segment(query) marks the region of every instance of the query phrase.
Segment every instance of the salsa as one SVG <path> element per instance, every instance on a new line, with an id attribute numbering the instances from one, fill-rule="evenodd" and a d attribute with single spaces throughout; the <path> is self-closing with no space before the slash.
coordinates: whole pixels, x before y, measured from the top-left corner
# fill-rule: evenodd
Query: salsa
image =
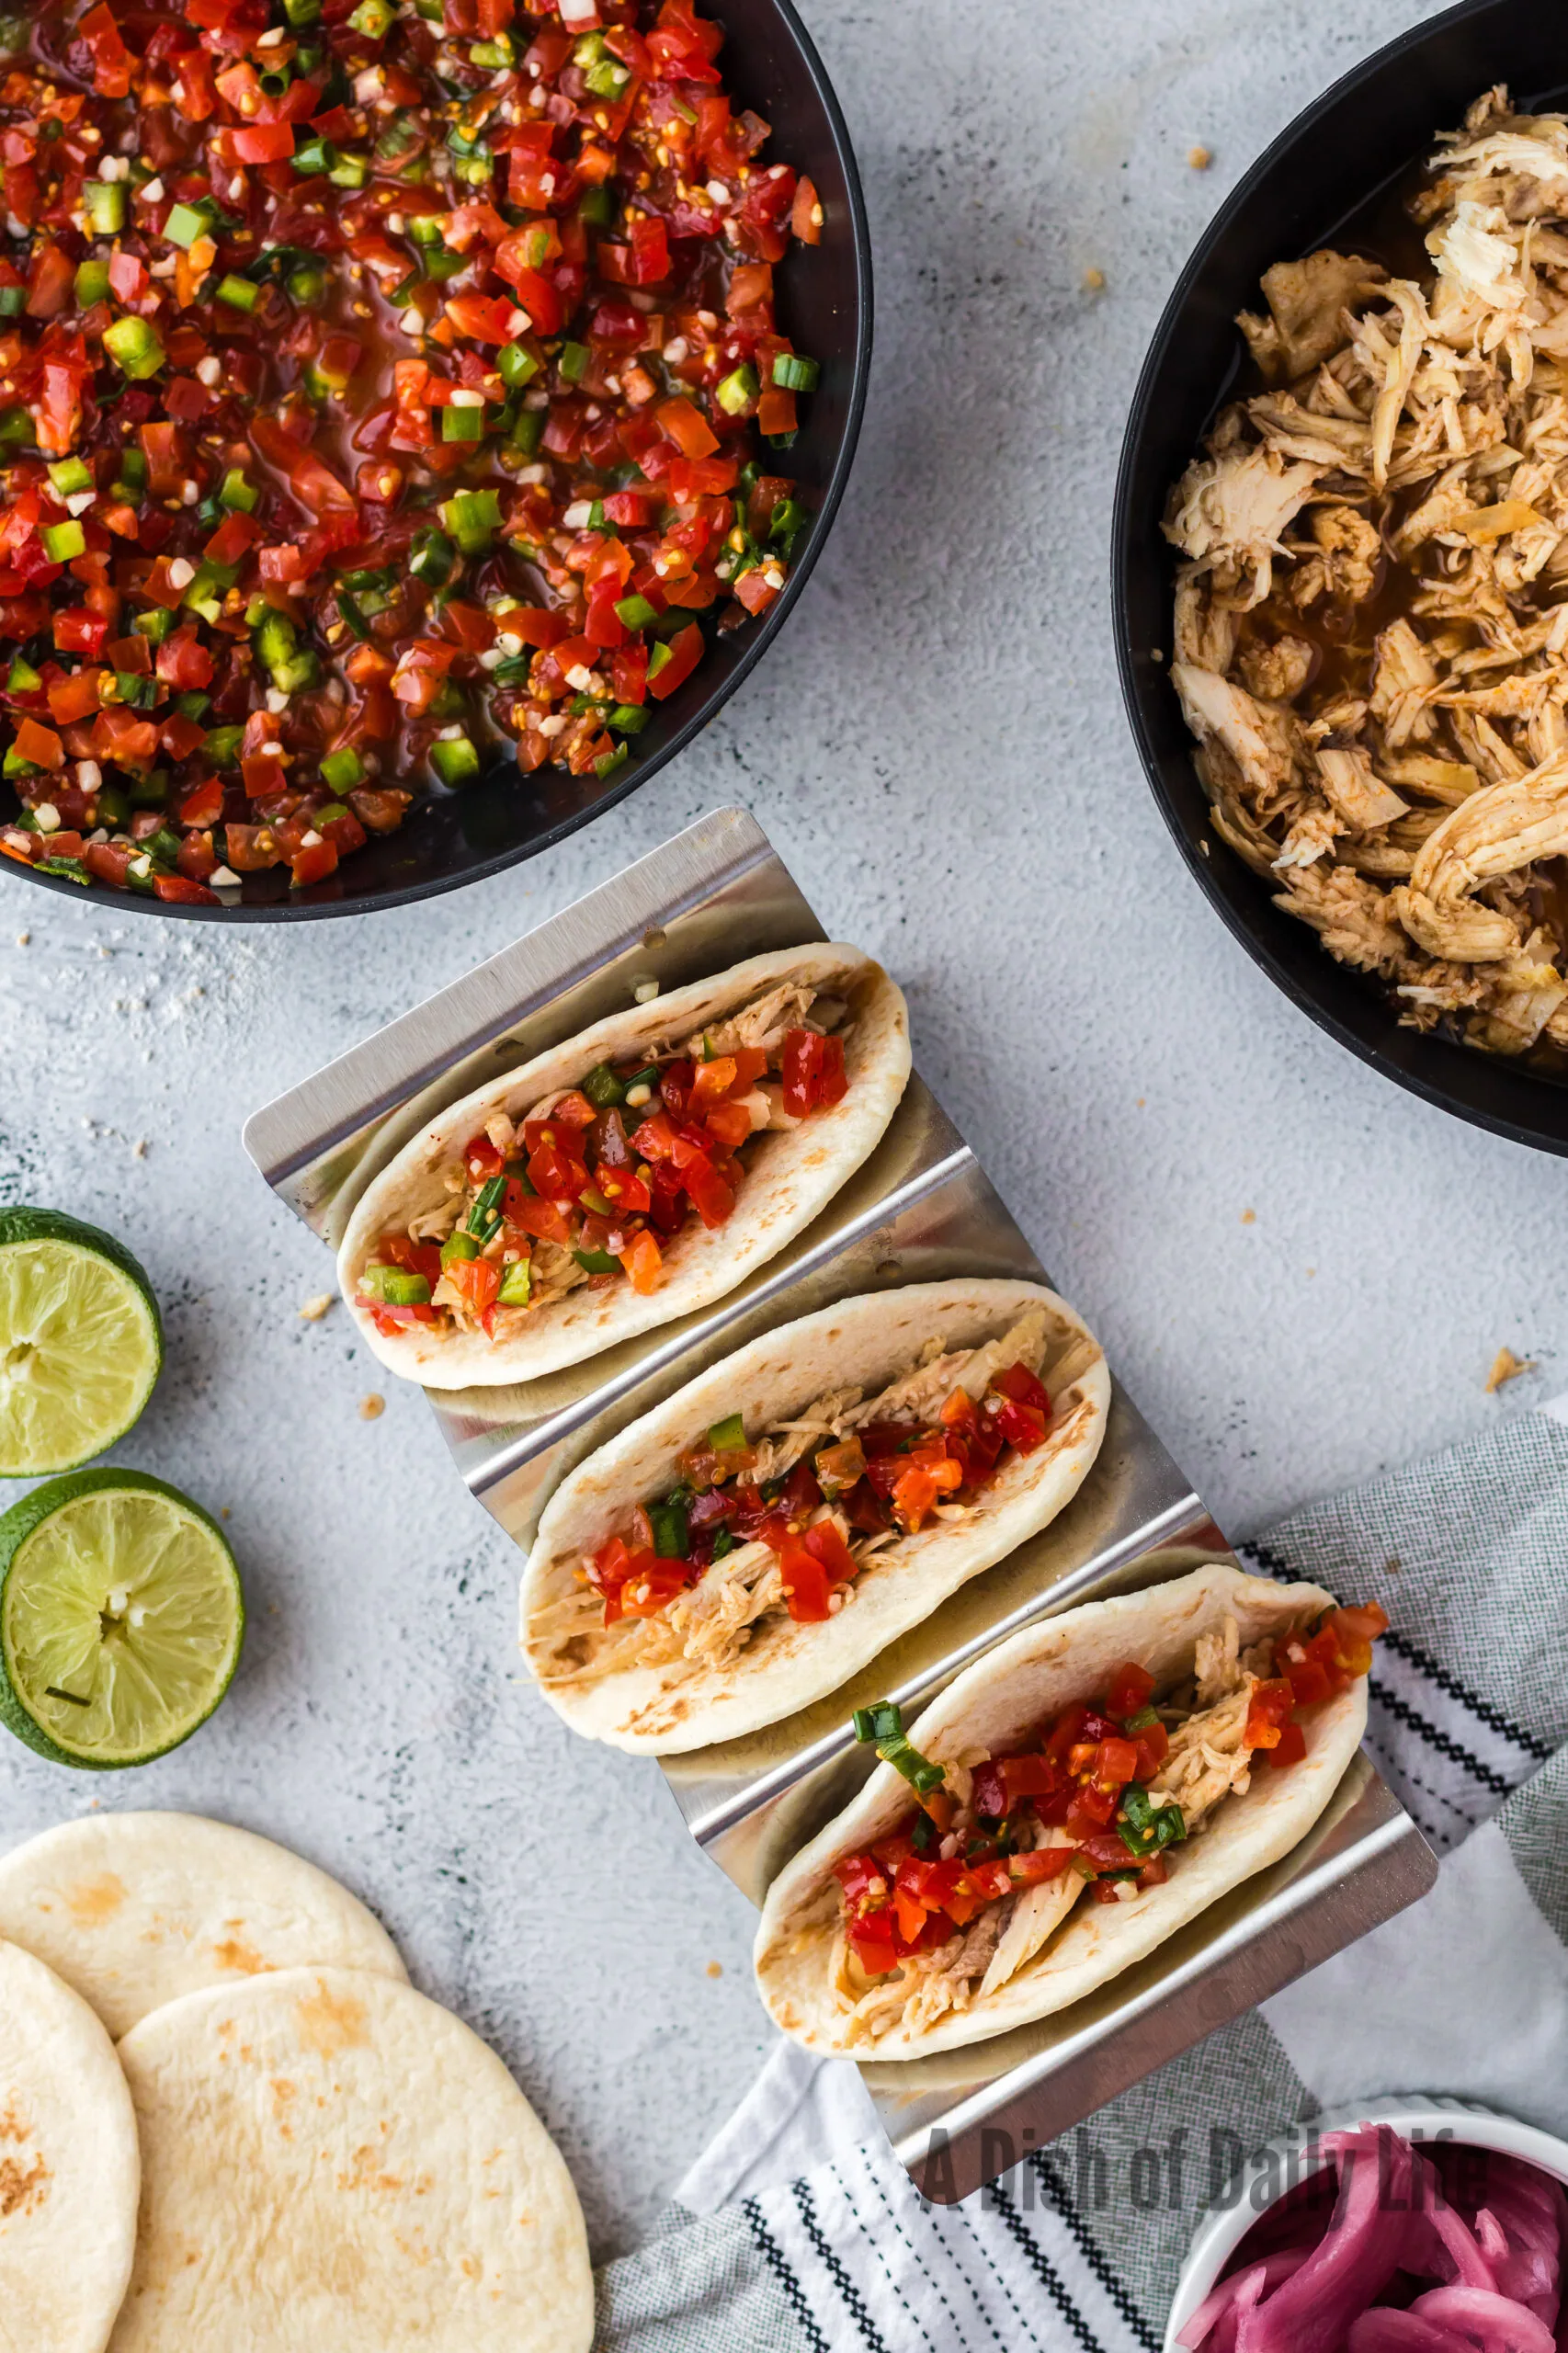
<path id="1" fill-rule="evenodd" d="M 778 1557 L 783 1598 L 796 1622 L 820 1623 L 836 1613 L 863 1561 L 864 1539 L 916 1533 L 942 1504 L 966 1506 L 990 1483 L 1006 1456 L 1031 1454 L 1045 1443 L 1051 1417 L 1051 1396 L 1034 1370 L 1019 1360 L 995 1370 L 978 1401 L 959 1382 L 930 1420 L 879 1419 L 810 1449 L 780 1479 L 765 1476 L 765 1454 L 748 1442 L 742 1412 L 718 1422 L 679 1460 L 680 1479 L 665 1498 L 638 1508 L 585 1568 L 586 1581 L 604 1598 L 604 1623 L 655 1616 L 716 1563 L 747 1543 L 763 1543 Z"/>
<path id="2" fill-rule="evenodd" d="M 776 602 L 809 514 L 779 463 L 819 370 L 777 327 L 772 273 L 791 242 L 818 243 L 823 212 L 811 181 L 761 157 L 769 126 L 725 94 L 717 63 L 722 29 L 679 0 L 186 0 L 178 6 L 49 4 L 0 23 L 0 664 L 5 779 L 21 805 L 0 852 L 53 874 L 202 904 L 265 869 L 319 894 L 369 835 L 396 832 L 419 792 L 469 784 L 504 745 L 524 776 L 548 766 L 612 777 L 652 713 L 701 663 L 710 629 L 738 628 Z"/>
<path id="3" fill-rule="evenodd" d="M 686 1052 L 621 1064 L 601 1063 L 517 1126 L 503 1112 L 464 1145 L 449 1208 L 419 1222 L 419 1229 L 385 1232 L 358 1278 L 358 1302 L 387 1336 L 412 1323 L 481 1329 L 491 1341 L 505 1340 L 525 1317 L 585 1282 L 602 1288 L 626 1281 L 643 1295 L 658 1288 L 666 1247 L 694 1220 L 711 1229 L 728 1222 L 745 1175 L 745 1148 L 758 1132 L 789 1128 L 843 1100 L 849 1087 L 842 1035 L 804 1025 L 778 1030 L 778 1044 L 725 1045 L 722 1030 L 699 1040 L 699 1059 Z M 842 1004 L 791 990 L 808 1019 L 815 1006 L 840 1015 Z M 427 1232 L 431 1222 L 449 1228 L 438 1241 Z"/>
<path id="4" fill-rule="evenodd" d="M 1316 1624 L 1286 1634 L 1266 1656 L 1236 1657 L 1233 1621 L 1206 1688 L 1200 1641 L 1198 1690 L 1171 1704 L 1155 1704 L 1156 1677 L 1134 1660 L 1119 1666 L 1100 1697 L 1063 1710 L 1028 1750 L 993 1756 L 963 1773 L 961 1796 L 949 1786 L 949 1769 L 925 1757 L 908 1742 L 898 1708 L 886 1704 L 857 1711 L 854 1731 L 910 1782 L 918 1804 L 894 1834 L 836 1863 L 847 1945 L 866 1978 L 881 1978 L 915 1955 L 937 1952 L 991 1906 L 1025 1890 L 1063 1880 L 1063 1906 L 1086 1886 L 1098 1903 L 1124 1901 L 1167 1878 L 1166 1850 L 1195 1832 L 1231 1788 L 1244 1789 L 1254 1763 L 1285 1769 L 1309 1754 L 1304 1714 L 1369 1671 L 1372 1642 L 1388 1627 L 1386 1612 L 1373 1605 L 1329 1610 Z"/>

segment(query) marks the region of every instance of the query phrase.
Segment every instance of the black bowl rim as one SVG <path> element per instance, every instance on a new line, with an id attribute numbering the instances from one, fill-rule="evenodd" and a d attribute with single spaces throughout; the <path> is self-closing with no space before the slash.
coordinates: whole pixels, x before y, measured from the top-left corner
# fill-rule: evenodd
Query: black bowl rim
<path id="1" fill-rule="evenodd" d="M 1286 153 L 1312 133 L 1346 96 L 1455 25 L 1495 6 L 1497 0 L 1459 0 L 1459 4 L 1408 28 L 1336 79 L 1270 142 L 1220 208 L 1189 256 L 1162 312 L 1137 381 L 1123 438 L 1113 499 L 1111 585 L 1118 669 L 1126 712 L 1153 796 L 1189 870 L 1229 930 L 1292 1004 L 1354 1055 L 1396 1085 L 1439 1109 L 1523 1145 L 1568 1157 L 1568 1138 L 1461 1098 L 1437 1078 L 1400 1063 L 1346 1023 L 1297 980 L 1224 894 L 1205 856 L 1167 794 L 1157 751 L 1146 726 L 1127 608 L 1133 535 L 1142 518 L 1133 513 L 1133 476 L 1159 378 L 1187 301 L 1207 269 L 1212 251 Z M 1554 1081 L 1516 1068 L 1510 1074 L 1521 1086 L 1553 1088 Z M 1473 1051 L 1433 1037 L 1434 1058 Z"/>
<path id="2" fill-rule="evenodd" d="M 687 748 L 756 668 L 797 603 L 820 554 L 845 493 L 861 427 L 869 387 L 874 311 L 870 238 L 863 188 L 846 118 L 816 46 L 791 0 L 769 0 L 794 41 L 827 124 L 847 193 L 854 261 L 856 327 L 849 393 L 842 438 L 810 539 L 778 598 L 730 672 L 666 745 L 638 766 L 614 790 L 528 840 L 452 875 L 427 878 L 390 891 L 324 901 L 210 906 L 166 902 L 137 892 L 88 891 L 62 877 L 40 874 L 15 860 L 2 861 L 5 872 L 78 902 L 160 917 L 221 923 L 296 922 L 370 914 L 416 904 L 496 876 L 548 850 L 614 809 Z"/>

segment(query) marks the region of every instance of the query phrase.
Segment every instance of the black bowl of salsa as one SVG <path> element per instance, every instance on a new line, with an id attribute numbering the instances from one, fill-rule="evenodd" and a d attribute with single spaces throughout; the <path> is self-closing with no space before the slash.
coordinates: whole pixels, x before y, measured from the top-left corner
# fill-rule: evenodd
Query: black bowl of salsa
<path id="1" fill-rule="evenodd" d="M 862 191 L 840 106 L 791 0 L 424 0 L 400 19 L 380 0 L 117 0 L 11 19 L 12 75 L 0 79 L 0 128 L 61 102 L 64 133 L 40 133 L 29 237 L 0 253 L 0 456 L 9 470 L 0 528 L 1 871 L 201 920 L 300 920 L 407 904 L 505 870 L 611 810 L 690 742 L 761 658 L 798 597 L 842 499 L 864 406 L 871 339 L 870 256 Z M 281 792 L 256 766 L 268 731 L 287 755 Z M 101 120 L 101 164 L 81 162 L 83 130 Z"/>
<path id="2" fill-rule="evenodd" d="M 1266 885 L 1210 828 L 1208 801 L 1193 764 L 1193 744 L 1168 675 L 1176 556 L 1160 531 L 1167 496 L 1226 403 L 1255 387 L 1235 313 L 1256 306 L 1259 278 L 1272 264 L 1337 244 L 1409 272 L 1420 253 L 1402 204 L 1439 131 L 1460 121 L 1474 98 L 1500 81 L 1532 109 L 1562 106 L 1568 88 L 1568 34 L 1555 15 L 1526 0 L 1468 0 L 1391 42 L 1331 87 L 1284 131 L 1234 188 L 1194 252 L 1168 301 L 1142 369 L 1127 426 L 1114 506 L 1112 587 L 1119 665 L 1129 719 L 1154 797 L 1189 867 L 1228 927 L 1294 1004 L 1358 1057 L 1421 1098 L 1514 1141 L 1568 1155 L 1568 1077 L 1544 1063 L 1520 1063 L 1399 1024 L 1395 1008 L 1378 983 L 1335 961 L 1306 926 L 1275 906 Z"/>

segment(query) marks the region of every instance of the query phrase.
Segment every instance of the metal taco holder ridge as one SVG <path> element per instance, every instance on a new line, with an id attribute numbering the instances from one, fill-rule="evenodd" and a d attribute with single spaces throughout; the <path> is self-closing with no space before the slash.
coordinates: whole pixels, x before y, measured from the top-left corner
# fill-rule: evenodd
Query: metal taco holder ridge
<path id="1" fill-rule="evenodd" d="M 269 1186 L 321 1237 L 335 1245 L 364 1185 L 419 1126 L 502 1065 L 537 1053 L 624 1004 L 641 980 L 671 989 L 754 954 L 825 938 L 811 905 L 749 814 L 719 809 L 251 1116 L 243 1141 Z M 1437 1874 L 1432 1851 L 1362 1751 L 1312 1831 L 1289 1857 L 1233 1892 L 1139 1965 L 1060 2016 L 949 2054 L 914 2063 L 859 2063 L 894 2152 L 929 2198 L 951 2203 L 1426 1893 Z M 715 1304 L 559 1373 L 511 1388 L 426 1393 L 464 1482 L 523 1549 L 552 1485 L 583 1457 L 700 1371 L 767 1329 L 863 1291 L 963 1276 L 1049 1279 L 976 1159 L 916 1073 L 882 1142 L 804 1235 Z M 749 1738 L 661 1761 L 689 1833 L 755 1903 L 785 1862 L 862 1783 L 872 1763 L 848 1729 L 854 1707 L 891 1697 L 911 1716 L 974 1658 L 1022 1627 L 1076 1602 L 1164 1580 L 1233 1553 L 1205 1506 L 1119 1384 L 1101 1455 L 1074 1502 L 1043 1533 L 963 1588 L 833 1695 Z"/>

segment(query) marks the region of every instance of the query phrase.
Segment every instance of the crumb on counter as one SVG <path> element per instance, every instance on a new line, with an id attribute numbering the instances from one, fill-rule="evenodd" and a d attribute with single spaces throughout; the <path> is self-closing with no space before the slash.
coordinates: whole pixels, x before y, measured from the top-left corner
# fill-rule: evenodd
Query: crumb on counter
<path id="1" fill-rule="evenodd" d="M 1206 171 L 1213 162 L 1212 151 L 1201 144 L 1196 144 L 1188 150 L 1187 160 L 1189 167 L 1196 171 Z"/>
<path id="2" fill-rule="evenodd" d="M 131 1146 L 132 1156 L 140 1160 L 145 1159 L 148 1152 L 148 1140 L 144 1138 L 138 1138 Z"/>
<path id="3" fill-rule="evenodd" d="M 717 1979 L 722 1976 L 723 1972 L 722 1963 L 715 1960 L 709 1962 L 706 1967 L 706 1973 L 710 1979 Z"/>
<path id="4" fill-rule="evenodd" d="M 1248 1208 L 1241 1213 L 1241 1222 L 1244 1225 L 1250 1225 L 1256 1222 L 1256 1214 L 1255 1210 Z"/>
<path id="5" fill-rule="evenodd" d="M 1540 1369 L 1535 1361 L 1519 1359 L 1509 1347 L 1500 1348 L 1484 1382 L 1487 1393 L 1495 1393 L 1505 1385 L 1516 1379 Z"/>
<path id="6" fill-rule="evenodd" d="M 329 1293 L 313 1296 L 303 1302 L 298 1311 L 299 1319 L 313 1323 L 321 1321 L 335 1303 L 335 1295 Z"/>
<path id="7" fill-rule="evenodd" d="M 641 1006 L 650 1003 L 659 996 L 661 984 L 656 978 L 647 978 L 636 983 L 632 991 L 634 1001 Z"/>
<path id="8" fill-rule="evenodd" d="M 30 942 L 31 935 L 29 930 L 24 930 L 16 935 L 16 944 L 19 947 L 27 947 Z"/>
<path id="9" fill-rule="evenodd" d="M 1082 287 L 1085 291 L 1096 292 L 1103 290 L 1107 283 L 1105 273 L 1097 266 L 1090 266 L 1084 270 L 1082 278 Z"/>
<path id="10" fill-rule="evenodd" d="M 385 1399 L 381 1393 L 372 1392 L 367 1394 L 361 1401 L 359 1407 L 360 1417 L 367 1421 L 372 1421 L 380 1417 L 385 1410 Z"/>

